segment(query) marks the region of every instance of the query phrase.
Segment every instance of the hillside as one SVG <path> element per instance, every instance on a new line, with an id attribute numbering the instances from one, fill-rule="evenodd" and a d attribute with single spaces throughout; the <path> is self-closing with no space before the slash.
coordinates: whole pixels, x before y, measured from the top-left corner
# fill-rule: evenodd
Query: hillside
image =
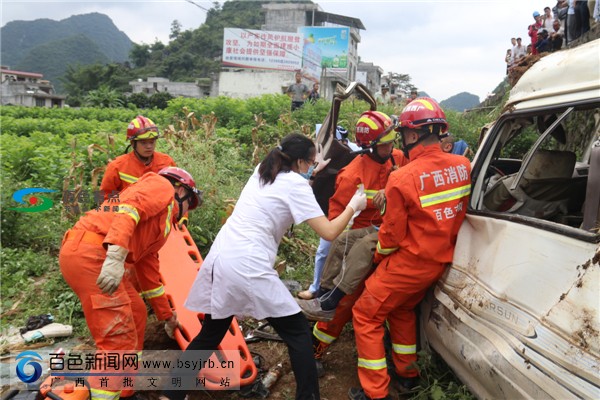
<path id="1" fill-rule="evenodd" d="M 452 96 L 447 99 L 440 102 L 440 105 L 446 109 L 449 109 L 461 112 L 465 111 L 467 109 L 475 107 L 479 105 L 480 101 L 478 96 L 466 92 L 462 92 L 453 96 Z"/>
<path id="2" fill-rule="evenodd" d="M 84 65 L 100 62 L 123 62 L 128 60 L 130 50 L 133 44 L 126 34 L 119 30 L 108 16 L 98 13 L 92 13 L 83 15 L 75 15 L 60 21 L 56 21 L 48 19 L 40 19 L 32 21 L 13 21 L 8 23 L 0 29 L 0 43 L 2 64 L 11 68 L 42 73 L 48 79 L 56 81 L 58 71 L 64 71 L 69 63 L 77 63 Z M 44 54 L 39 54 L 42 49 Z"/>
<path id="3" fill-rule="evenodd" d="M 15 67 L 18 70 L 40 72 L 44 74 L 44 78 L 51 81 L 58 93 L 62 93 L 63 85 L 61 79 L 67 70 L 68 65 L 84 65 L 98 63 L 109 63 L 110 59 L 103 53 L 98 45 L 88 37 L 82 34 L 67 37 L 64 39 L 45 43 L 33 48 Z"/>

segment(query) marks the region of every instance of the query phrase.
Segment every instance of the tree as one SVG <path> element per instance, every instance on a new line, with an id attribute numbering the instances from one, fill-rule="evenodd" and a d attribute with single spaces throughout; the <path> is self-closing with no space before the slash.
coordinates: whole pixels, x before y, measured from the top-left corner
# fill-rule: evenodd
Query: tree
<path id="1" fill-rule="evenodd" d="M 178 20 L 173 20 L 171 24 L 171 28 L 170 32 L 169 39 L 173 40 L 178 38 L 181 32 L 181 30 L 182 26 Z"/>
<path id="2" fill-rule="evenodd" d="M 130 104 L 134 104 L 136 107 L 141 108 L 148 108 L 150 105 L 150 100 L 146 94 L 142 93 L 134 93 L 127 98 L 128 103 Z"/>
<path id="3" fill-rule="evenodd" d="M 116 63 L 103 65 L 101 64 L 95 64 L 83 66 L 69 66 L 63 79 L 64 87 L 68 96 L 68 104 L 72 106 L 78 106 L 85 102 L 84 96 L 92 90 L 98 90 L 101 85 L 105 85 L 119 93 L 122 93 L 130 90 L 129 83 L 134 77 L 134 71 L 122 64 Z"/>
<path id="4" fill-rule="evenodd" d="M 138 45 L 140 44 L 134 44 L 129 54 L 129 56 L 135 67 L 144 67 L 147 63 L 150 58 L 150 46 L 147 44 Z"/>
<path id="5" fill-rule="evenodd" d="M 86 105 L 93 107 L 110 108 L 114 108 L 121 107 L 125 104 L 120 95 L 116 90 L 111 89 L 108 85 L 102 85 L 96 90 L 91 90 L 88 94 L 84 99 Z"/>
<path id="6" fill-rule="evenodd" d="M 393 94 L 400 95 L 407 98 L 412 90 L 417 90 L 416 86 L 411 83 L 411 79 L 410 75 L 392 72 L 389 72 L 386 78 Z"/>
<path id="7" fill-rule="evenodd" d="M 157 92 L 159 93 L 154 93 L 149 99 L 149 107 L 154 108 L 162 109 L 166 109 L 168 105 L 168 101 L 174 98 L 170 93 L 166 92 Z"/>

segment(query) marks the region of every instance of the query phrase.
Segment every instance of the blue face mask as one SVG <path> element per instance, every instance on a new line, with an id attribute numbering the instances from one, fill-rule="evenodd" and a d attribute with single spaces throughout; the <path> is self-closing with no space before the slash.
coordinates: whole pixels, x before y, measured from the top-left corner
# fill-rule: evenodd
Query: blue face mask
<path id="1" fill-rule="evenodd" d="M 299 172 L 300 175 L 306 179 L 309 180 L 312 175 L 313 172 L 315 167 L 314 165 L 311 165 L 305 173 Z"/>

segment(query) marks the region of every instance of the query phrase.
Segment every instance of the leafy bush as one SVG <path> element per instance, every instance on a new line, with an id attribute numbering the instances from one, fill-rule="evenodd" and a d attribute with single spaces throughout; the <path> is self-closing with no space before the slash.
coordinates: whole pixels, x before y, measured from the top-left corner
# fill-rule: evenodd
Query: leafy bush
<path id="1" fill-rule="evenodd" d="M 0 274 L 2 280 L 1 293 L 3 310 L 13 310 L 21 303 L 25 304 L 24 313 L 2 313 L 2 325 L 23 326 L 29 316 L 52 313 L 56 322 L 73 325 L 76 333 L 80 334 L 87 330 L 80 303 L 77 297 L 62 278 L 58 265 L 58 261 L 55 255 L 28 249 L 12 249 L 3 247 L 0 251 L 0 256 L 2 260 L 2 267 Z"/>

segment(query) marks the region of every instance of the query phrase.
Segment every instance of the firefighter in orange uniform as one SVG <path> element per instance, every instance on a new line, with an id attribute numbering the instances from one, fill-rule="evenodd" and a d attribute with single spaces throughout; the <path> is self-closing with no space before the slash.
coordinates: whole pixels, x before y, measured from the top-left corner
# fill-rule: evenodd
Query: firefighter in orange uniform
<path id="1" fill-rule="evenodd" d="M 428 288 L 439 279 L 452 259 L 458 231 L 464 219 L 471 186 L 469 160 L 462 156 L 445 153 L 441 150 L 439 136 L 448 129 L 445 115 L 437 103 L 429 98 L 418 98 L 405 107 L 399 119 L 399 128 L 403 143 L 403 150 L 410 160 L 409 164 L 391 174 L 385 189 L 386 205 L 382 224 L 378 234 L 378 241 L 374 261 L 379 264 L 371 276 L 366 280 L 365 289 L 353 308 L 353 320 L 358 357 L 358 374 L 362 388 L 352 388 L 349 392 L 349 399 L 389 399 L 388 389 L 390 378 L 387 372 L 384 344 L 384 324 L 387 320 L 392 341 L 394 366 L 399 379 L 400 390 L 415 387 L 418 372 L 412 364 L 416 361 L 416 320 L 414 309 L 423 298 Z"/>
<path id="2" fill-rule="evenodd" d="M 362 239 L 373 234 L 381 223 L 381 209 L 384 189 L 391 171 L 408 162 L 400 150 L 394 149 L 394 141 L 397 135 L 394 129 L 397 125 L 390 117 L 383 113 L 375 111 L 367 111 L 361 115 L 356 126 L 356 143 L 364 149 L 366 154 L 361 154 L 339 172 L 336 179 L 336 189 L 329 203 L 329 220 L 333 219 L 345 209 L 344 205 L 354 194 L 361 183 L 367 196 L 367 207 L 355 218 L 350 231 L 343 233 L 332 244 L 324 269 L 324 275 L 336 275 L 329 269 L 339 269 L 344 250 L 349 250 L 355 245 L 360 245 Z M 364 287 L 362 283 L 371 266 L 372 252 L 363 259 L 348 259 L 344 272 L 339 274 L 341 283 L 332 288 L 328 279 L 323 279 L 321 290 L 331 289 L 317 298 L 309 300 L 297 300 L 307 318 L 319 321 L 313 328 L 313 336 L 314 348 L 319 374 L 322 373 L 321 359 L 327 347 L 337 339 L 346 323 L 350 321 L 352 316 L 352 307 Z M 357 285 L 344 285 L 354 281 Z"/>
<path id="3" fill-rule="evenodd" d="M 172 158 L 166 154 L 155 151 L 156 141 L 160 136 L 158 128 L 152 120 L 142 116 L 138 116 L 130 122 L 127 128 L 127 138 L 133 151 L 118 157 L 108 164 L 100 188 L 106 198 L 110 195 L 120 192 L 134 183 L 143 175 L 148 172 L 157 172 L 166 167 L 176 165 Z"/>
<path id="4" fill-rule="evenodd" d="M 141 350 L 142 344 L 138 343 L 138 324 L 142 324 L 142 332 L 146 322 L 145 305 L 130 280 L 122 277 L 129 275 L 131 269 L 135 269 L 142 289 L 147 293 L 152 292 L 150 302 L 159 320 L 164 320 L 167 333 L 172 337 L 174 329 L 178 326 L 177 316 L 171 309 L 160 279 L 159 264 L 156 254 L 166 241 L 173 225 L 182 214 L 201 205 L 201 194 L 190 174 L 178 167 L 166 167 L 158 173 L 149 172 L 141 177 L 136 184 L 121 192 L 118 205 L 107 201 L 97 210 L 90 210 L 65 234 L 59 257 L 60 268 L 64 278 L 80 299 L 88 327 L 96 343 L 98 351 L 121 350 Z M 116 385 L 101 386 L 94 378 L 90 378 L 92 396 L 108 400 L 119 397 L 120 389 Z M 143 319 L 136 311 L 144 308 Z"/>

